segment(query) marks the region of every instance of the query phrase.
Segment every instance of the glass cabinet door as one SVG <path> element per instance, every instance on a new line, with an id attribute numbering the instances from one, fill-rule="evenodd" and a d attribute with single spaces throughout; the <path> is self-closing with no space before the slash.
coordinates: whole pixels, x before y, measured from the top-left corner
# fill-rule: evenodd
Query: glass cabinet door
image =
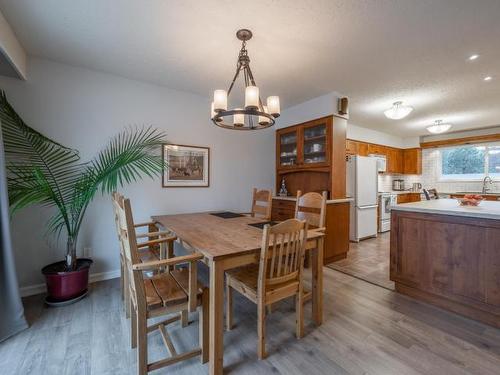
<path id="1" fill-rule="evenodd" d="M 293 131 L 281 134 L 279 139 L 280 145 L 279 149 L 280 153 L 279 158 L 281 167 L 291 166 L 295 166 L 297 163 L 297 131 Z"/>
<path id="2" fill-rule="evenodd" d="M 326 123 L 304 127 L 303 132 L 303 164 L 316 164 L 323 163 L 327 162 L 327 128 Z"/>

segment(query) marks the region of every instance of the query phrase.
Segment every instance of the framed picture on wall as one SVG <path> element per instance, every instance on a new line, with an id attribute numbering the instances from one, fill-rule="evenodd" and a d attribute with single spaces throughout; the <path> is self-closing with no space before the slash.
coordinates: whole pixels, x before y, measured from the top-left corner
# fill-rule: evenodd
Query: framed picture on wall
<path id="1" fill-rule="evenodd" d="M 209 169 L 210 163 L 209 161 L 210 151 L 208 147 L 203 147 L 183 145 L 164 144 L 162 152 L 165 163 L 162 182 L 163 187 L 209 187 Z"/>

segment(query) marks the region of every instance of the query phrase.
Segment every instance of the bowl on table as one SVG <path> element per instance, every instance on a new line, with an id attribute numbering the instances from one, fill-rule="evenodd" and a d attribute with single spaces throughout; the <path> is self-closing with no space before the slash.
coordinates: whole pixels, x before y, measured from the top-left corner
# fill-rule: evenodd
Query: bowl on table
<path id="1" fill-rule="evenodd" d="M 473 194 L 467 194 L 462 198 L 457 198 L 458 201 L 461 206 L 478 206 L 484 199 L 481 195 Z"/>

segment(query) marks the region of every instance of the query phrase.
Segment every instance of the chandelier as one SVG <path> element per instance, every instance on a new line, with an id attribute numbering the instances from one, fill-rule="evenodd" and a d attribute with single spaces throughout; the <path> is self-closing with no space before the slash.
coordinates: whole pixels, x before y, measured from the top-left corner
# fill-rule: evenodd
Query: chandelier
<path id="1" fill-rule="evenodd" d="M 275 124 L 275 120 L 280 114 L 280 104 L 278 96 L 269 96 L 265 106 L 260 98 L 259 89 L 256 85 L 250 66 L 250 60 L 246 46 L 246 42 L 252 38 L 252 32 L 247 29 L 239 29 L 236 34 L 237 38 L 242 41 L 242 46 L 240 50 L 236 67 L 236 72 L 228 90 L 215 90 L 213 101 L 211 105 L 211 119 L 215 125 L 225 128 L 239 130 L 250 130 L 263 129 L 271 126 Z M 238 77 L 242 71 L 243 73 L 245 88 L 245 103 L 244 108 L 240 108 L 228 109 L 228 98 Z"/>
<path id="2" fill-rule="evenodd" d="M 404 105 L 402 101 L 398 101 L 393 103 L 393 106 L 385 111 L 384 112 L 385 116 L 390 119 L 397 120 L 401 119 L 405 117 L 410 114 L 413 110 L 413 107 L 408 106 Z"/>

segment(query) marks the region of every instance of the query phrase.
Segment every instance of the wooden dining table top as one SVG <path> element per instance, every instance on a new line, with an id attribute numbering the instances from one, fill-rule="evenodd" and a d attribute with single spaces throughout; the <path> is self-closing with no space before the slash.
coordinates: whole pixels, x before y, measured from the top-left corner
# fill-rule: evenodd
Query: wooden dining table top
<path id="1" fill-rule="evenodd" d="M 260 250 L 261 246 L 263 230 L 248 224 L 266 222 L 265 219 L 246 216 L 231 218 L 223 218 L 212 215 L 215 212 L 202 212 L 200 213 L 195 213 L 153 216 L 153 221 L 172 231 L 180 238 L 190 246 L 200 252 L 206 257 L 210 259 L 220 258 L 254 252 Z M 325 236 L 321 232 L 310 230 L 308 233 L 308 240 L 316 239 Z"/>

